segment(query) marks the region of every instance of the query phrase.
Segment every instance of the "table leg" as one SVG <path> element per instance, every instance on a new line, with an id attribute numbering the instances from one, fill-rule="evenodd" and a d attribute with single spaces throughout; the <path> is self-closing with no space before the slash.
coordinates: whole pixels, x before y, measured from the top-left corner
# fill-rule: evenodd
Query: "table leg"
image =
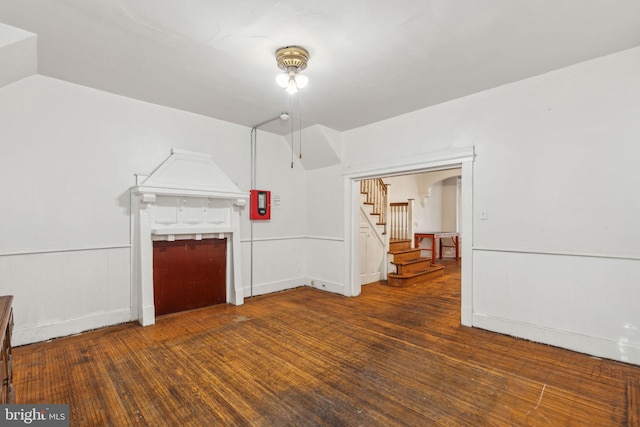
<path id="1" fill-rule="evenodd" d="M 455 253 L 456 259 L 458 262 L 459 258 L 459 236 L 455 236 Z"/>
<path id="2" fill-rule="evenodd" d="M 434 235 L 432 238 L 432 246 L 431 250 L 432 250 L 431 256 L 432 260 L 432 265 L 435 265 L 436 261 L 436 238 Z"/>

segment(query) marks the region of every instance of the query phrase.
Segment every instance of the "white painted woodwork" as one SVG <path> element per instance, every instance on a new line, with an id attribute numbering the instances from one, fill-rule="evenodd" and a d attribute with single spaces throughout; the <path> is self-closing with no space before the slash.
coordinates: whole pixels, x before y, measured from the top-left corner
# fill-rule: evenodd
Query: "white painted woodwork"
<path id="1" fill-rule="evenodd" d="M 360 228 L 359 232 L 360 244 L 360 283 L 363 285 L 384 279 L 385 254 L 384 245 L 380 231 L 376 229 L 376 225 L 374 224 L 375 218 L 370 215 L 371 206 L 367 206 L 361 205 L 360 216 Z"/>
<path id="2" fill-rule="evenodd" d="M 10 294 L 14 296 L 16 313 L 14 334 L 12 340 L 14 346 L 43 341 L 56 337 L 74 334 L 82 331 L 130 321 L 130 250 L 128 245 L 120 248 L 99 248 L 87 250 L 46 252 L 0 256 L 0 295 Z"/>
<path id="3" fill-rule="evenodd" d="M 10 146 L 0 158 L 0 187 L 6 201 L 0 224 L 0 269 L 3 278 L 0 293 L 17 295 L 13 305 L 16 312 L 14 341 L 21 344 L 77 333 L 138 318 L 138 301 L 132 300 L 132 284 L 140 280 L 132 273 L 131 218 L 131 186 L 135 184 L 135 173 L 149 175 L 168 155 L 172 148 L 211 154 L 219 167 L 243 191 L 249 191 L 249 128 L 173 109 L 138 101 L 35 74 L 4 86 L 0 92 L 0 126 L 3 140 Z M 306 281 L 306 173 L 296 158 L 294 170 L 290 168 L 290 149 L 281 136 L 261 132 L 258 143 L 258 184 L 281 197 L 281 206 L 273 208 L 271 222 L 255 225 L 255 261 L 258 266 L 254 276 L 256 288 L 265 291 L 304 285 Z M 243 289 L 249 289 L 249 230 L 248 209 L 240 209 L 240 245 Z M 322 265 L 338 264 L 338 268 L 314 275 L 339 288 L 342 284 L 343 264 L 334 261 L 343 248 L 318 249 Z M 342 238 L 330 230 L 343 229 L 340 209 L 326 218 L 338 218 L 337 224 L 319 223 L 331 237 Z M 221 219 L 209 210 L 209 220 L 214 223 Z M 342 243 L 321 241 L 331 246 Z M 280 254 L 289 260 L 282 264 Z M 335 180 L 341 185 L 339 173 Z"/>
<path id="4" fill-rule="evenodd" d="M 515 336 L 524 336 L 533 340 L 626 362 L 637 363 L 640 359 L 640 327 L 634 320 L 638 315 L 638 302 L 640 298 L 640 287 L 628 285 L 637 283 L 640 276 L 640 261 L 596 256 L 566 255 L 495 250 L 476 248 L 474 252 L 474 304 L 473 323 L 478 326 Z"/>
<path id="5" fill-rule="evenodd" d="M 239 209 L 247 204 L 249 193 L 241 192 L 216 164 L 210 154 L 172 149 L 171 154 L 150 176 L 142 178 L 140 183 L 132 188 L 133 257 L 132 264 L 134 281 L 132 285 L 132 303 L 134 314 L 144 327 L 155 323 L 153 272 L 153 240 L 163 240 L 215 238 L 227 238 L 227 267 L 226 288 L 227 302 L 237 305 L 244 303 L 240 241 Z"/>
<path id="6" fill-rule="evenodd" d="M 435 152 L 427 155 L 373 162 L 368 165 L 360 164 L 345 168 L 343 187 L 343 196 L 346 208 L 345 213 L 345 249 L 347 253 L 345 260 L 346 281 L 345 296 L 356 296 L 361 293 L 360 274 L 361 269 L 360 254 L 359 224 L 360 220 L 360 185 L 359 180 L 367 178 L 384 177 L 393 175 L 413 173 L 422 173 L 428 171 L 461 167 L 464 173 L 466 164 L 473 162 L 474 156 L 474 147 L 466 147 L 447 151 Z M 470 280 L 470 276 L 462 276 L 463 291 L 470 288 L 465 282 Z M 468 200 L 463 200 L 463 204 L 470 206 L 472 193 L 464 193 Z M 463 247 L 462 257 L 465 257 L 465 249 L 467 253 L 466 259 L 470 259 L 470 247 Z M 470 218 L 472 210 L 464 210 L 465 214 Z M 463 173 L 463 178 L 469 180 L 470 176 Z M 472 230 L 468 228 L 467 233 L 472 234 Z M 470 166 L 466 166 L 467 170 L 471 170 Z M 468 317 L 471 313 L 463 313 Z"/>

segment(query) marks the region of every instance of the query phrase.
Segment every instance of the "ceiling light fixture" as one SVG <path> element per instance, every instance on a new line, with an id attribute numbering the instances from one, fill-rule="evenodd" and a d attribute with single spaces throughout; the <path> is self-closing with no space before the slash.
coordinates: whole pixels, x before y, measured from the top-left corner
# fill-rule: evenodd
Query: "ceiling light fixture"
<path id="1" fill-rule="evenodd" d="M 280 87 L 285 88 L 286 92 L 292 95 L 299 92 L 297 90 L 304 88 L 308 83 L 308 78 L 298 73 L 306 68 L 309 57 L 309 54 L 307 50 L 299 46 L 288 46 L 278 49 L 275 53 L 278 67 L 285 72 L 276 76 L 276 81 Z"/>

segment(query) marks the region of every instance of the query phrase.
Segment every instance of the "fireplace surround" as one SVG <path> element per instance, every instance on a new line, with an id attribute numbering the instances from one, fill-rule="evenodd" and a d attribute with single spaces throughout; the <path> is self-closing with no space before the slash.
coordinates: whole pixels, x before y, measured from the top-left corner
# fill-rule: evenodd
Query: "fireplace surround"
<path id="1" fill-rule="evenodd" d="M 229 244 L 226 261 L 227 269 L 226 286 L 227 302 L 236 305 L 241 305 L 244 301 L 241 271 L 240 230 L 240 211 L 247 203 L 249 193 L 240 191 L 230 178 L 215 164 L 210 154 L 172 149 L 170 156 L 149 175 L 136 175 L 136 184 L 131 190 L 132 262 L 132 287 L 131 304 L 132 320 L 137 320 L 144 326 L 155 324 L 153 273 L 153 241 L 190 239 L 194 240 L 226 238 Z"/>

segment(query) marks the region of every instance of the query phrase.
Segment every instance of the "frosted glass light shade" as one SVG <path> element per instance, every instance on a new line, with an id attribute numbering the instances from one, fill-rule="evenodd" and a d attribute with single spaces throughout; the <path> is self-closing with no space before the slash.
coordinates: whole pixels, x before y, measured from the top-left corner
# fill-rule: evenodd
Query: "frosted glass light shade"
<path id="1" fill-rule="evenodd" d="M 307 86 L 309 80 L 308 77 L 303 75 L 297 74 L 295 77 L 296 84 L 299 90 Z"/>
<path id="2" fill-rule="evenodd" d="M 287 92 L 291 94 L 297 93 L 298 89 L 304 88 L 308 83 L 308 77 L 298 74 L 293 73 L 295 72 L 286 73 L 280 74 L 276 76 L 276 81 L 279 86 L 286 89 Z"/>
<path id="3" fill-rule="evenodd" d="M 283 74 L 278 74 L 276 77 L 276 81 L 279 86 L 283 88 L 286 88 L 288 84 L 289 80 L 289 74 L 287 73 L 281 73 Z"/>

